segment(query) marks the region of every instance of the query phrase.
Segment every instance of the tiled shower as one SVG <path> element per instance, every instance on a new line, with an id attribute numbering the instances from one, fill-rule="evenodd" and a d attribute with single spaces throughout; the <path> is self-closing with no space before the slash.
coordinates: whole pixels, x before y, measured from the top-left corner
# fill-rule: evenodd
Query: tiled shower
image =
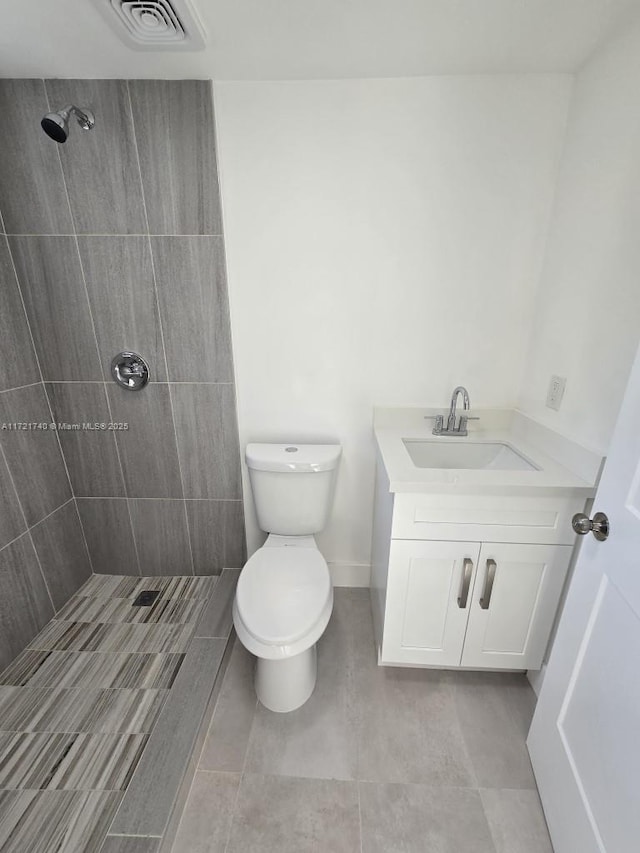
<path id="1" fill-rule="evenodd" d="M 4 235 L 0 240 L 0 507 L 0 669 L 12 660 L 93 573 L 137 576 L 212 575 L 243 564 L 245 546 L 233 367 L 217 169 L 211 83 L 202 81 L 43 80 L 1 80 L 0 105 L 12 132 L 5 137 L 0 165 L 0 209 Z M 71 102 L 91 108 L 97 120 L 91 133 L 74 127 L 66 144 L 58 145 L 43 134 L 38 124 L 45 113 Z M 123 390 L 110 379 L 110 359 L 124 349 L 139 352 L 150 366 L 151 382 L 141 392 Z M 129 425 L 127 429 L 84 429 L 83 424 Z M 42 428 L 52 423 L 68 425 L 69 429 Z"/>

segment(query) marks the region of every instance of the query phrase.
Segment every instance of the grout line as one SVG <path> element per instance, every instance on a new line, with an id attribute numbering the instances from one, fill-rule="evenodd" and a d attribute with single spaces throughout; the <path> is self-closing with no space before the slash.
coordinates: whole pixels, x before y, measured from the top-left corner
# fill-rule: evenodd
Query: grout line
<path id="1" fill-rule="evenodd" d="M 360 853 L 363 853 L 363 844 L 362 821 L 361 796 L 360 787 L 360 780 L 357 779 L 356 782 L 358 798 L 359 827 L 360 845 Z"/>
<path id="2" fill-rule="evenodd" d="M 49 513 L 37 522 L 30 526 L 28 529 L 30 531 L 41 524 L 68 504 L 75 499 L 73 496 L 66 501 L 62 504 L 59 505 L 56 509 Z"/>
<path id="3" fill-rule="evenodd" d="M 195 566 L 189 521 L 185 499 L 184 473 L 179 449 L 173 397 L 171 391 L 171 386 L 164 332 L 157 282 L 155 262 L 150 233 L 146 197 L 142 175 L 135 120 L 130 90 L 130 84 L 128 79 L 126 83 L 127 93 L 132 122 L 134 146 L 140 180 L 144 214 L 147 230 L 147 242 L 150 255 L 155 299 L 157 312 L 159 329 L 166 374 L 169 382 L 167 383 L 171 416 L 173 427 L 178 465 L 180 476 L 184 514 L 191 566 L 191 574 L 195 577 Z"/>
<path id="4" fill-rule="evenodd" d="M 94 238 L 115 237 L 126 238 L 155 237 L 182 238 L 189 239 L 198 237 L 204 239 L 217 238 L 224 239 L 224 233 L 200 234 L 165 234 L 148 232 L 139 234 L 135 233 L 99 233 L 77 232 L 77 236 Z M 46 238 L 67 237 L 71 237 L 76 236 L 76 232 L 72 233 L 41 234 L 31 233 L 21 233 L 13 232 L 6 235 L 12 237 L 42 237 Z"/>
<path id="5" fill-rule="evenodd" d="M 16 391 L 36 386 L 37 385 L 42 384 L 42 380 L 20 386 L 18 386 L 0 391 L 0 394 L 9 393 L 13 391 Z"/>

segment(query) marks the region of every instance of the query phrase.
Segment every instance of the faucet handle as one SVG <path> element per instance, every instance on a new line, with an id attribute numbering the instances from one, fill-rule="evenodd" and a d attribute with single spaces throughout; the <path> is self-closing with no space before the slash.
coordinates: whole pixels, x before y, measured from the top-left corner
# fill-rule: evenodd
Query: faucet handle
<path id="1" fill-rule="evenodd" d="M 433 416 L 424 416 L 424 420 L 425 419 L 435 420 L 434 428 L 432 432 L 434 435 L 438 435 L 442 433 L 443 427 L 444 415 L 435 415 Z"/>

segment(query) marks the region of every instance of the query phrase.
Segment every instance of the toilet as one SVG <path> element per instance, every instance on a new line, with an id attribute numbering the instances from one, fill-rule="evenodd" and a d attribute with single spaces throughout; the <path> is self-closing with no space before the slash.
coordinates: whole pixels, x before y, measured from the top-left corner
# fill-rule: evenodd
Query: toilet
<path id="1" fill-rule="evenodd" d="M 255 689 L 260 702 L 270 710 L 283 713 L 295 710 L 304 704 L 313 692 L 317 677 L 316 644 L 329 622 L 333 605 L 333 590 L 328 566 L 317 545 L 313 535 L 324 528 L 332 505 L 335 477 L 341 453 L 341 445 L 267 444 L 247 444 L 246 458 L 259 527 L 269 535 L 264 545 L 250 557 L 240 573 L 233 605 L 233 622 L 238 637 L 247 650 L 256 656 Z"/>

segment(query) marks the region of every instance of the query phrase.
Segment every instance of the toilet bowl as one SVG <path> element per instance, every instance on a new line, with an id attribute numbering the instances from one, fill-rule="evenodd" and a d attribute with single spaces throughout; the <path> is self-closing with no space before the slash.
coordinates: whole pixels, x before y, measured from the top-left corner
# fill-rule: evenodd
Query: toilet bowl
<path id="1" fill-rule="evenodd" d="M 317 675 L 316 644 L 328 624 L 333 609 L 333 590 L 328 566 L 317 545 L 313 534 L 324 528 L 331 506 L 336 470 L 341 452 L 340 445 L 293 445 L 249 444 L 245 454 L 260 528 L 269 534 L 265 544 L 251 556 L 241 571 L 233 604 L 233 620 L 237 636 L 247 650 L 256 656 L 255 689 L 260 702 L 270 710 L 283 713 L 295 710 L 305 703 L 314 690 Z"/>
<path id="2" fill-rule="evenodd" d="M 233 607 L 233 616 L 236 633 L 245 647 L 257 657 L 255 680 L 256 693 L 262 704 L 273 712 L 289 712 L 303 705 L 312 694 L 316 681 L 316 644 L 328 624 L 333 606 L 333 591 L 328 567 L 312 537 L 285 537 L 271 535 L 265 544 L 248 561 L 240 575 Z"/>

